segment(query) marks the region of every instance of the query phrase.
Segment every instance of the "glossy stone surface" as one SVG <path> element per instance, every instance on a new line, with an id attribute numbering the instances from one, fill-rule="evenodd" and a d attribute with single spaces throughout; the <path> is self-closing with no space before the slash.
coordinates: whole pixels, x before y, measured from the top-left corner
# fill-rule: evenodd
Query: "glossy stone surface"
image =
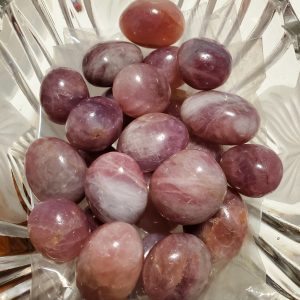
<path id="1" fill-rule="evenodd" d="M 180 38 L 183 33 L 185 23 L 183 15 L 180 10 L 175 4 L 168 0 L 141 0 L 133 2 L 125 9 L 120 18 L 120 22 L 119 23 L 121 30 L 126 37 L 133 42 L 139 45 L 152 48 L 156 48 L 168 46 L 176 42 Z"/>
<path id="2" fill-rule="evenodd" d="M 189 141 L 189 137 L 188 132 L 184 124 L 178 119 L 169 115 L 161 113 L 151 113 L 138 118 L 128 125 L 122 133 L 118 141 L 117 150 L 127 154 L 134 158 L 140 166 L 143 172 L 150 172 L 154 170 L 166 159 L 175 153 L 185 148 Z"/>
<path id="3" fill-rule="evenodd" d="M 191 150 L 196 150 L 203 151 L 211 155 L 215 158 L 215 160 L 219 162 L 220 161 L 223 150 L 223 147 L 220 145 L 216 144 L 201 140 L 199 137 L 194 136 L 190 136 L 190 141 L 186 149 Z"/>
<path id="4" fill-rule="evenodd" d="M 64 199 L 48 199 L 47 201 L 37 204 L 28 217 L 28 230 L 30 239 L 36 250 L 38 251 L 46 257 L 59 262 L 64 262 L 69 261 L 78 256 L 91 232 L 89 223 L 85 214 L 74 202 Z"/>
<path id="5" fill-rule="evenodd" d="M 85 98 L 89 97 L 89 92 L 86 84 L 83 78 L 80 73 L 74 70 L 66 68 L 56 68 L 51 71 L 45 76 L 41 85 L 40 95 L 40 99 L 43 109 L 50 119 L 52 121 L 59 124 L 63 124 L 65 123 L 70 112 L 73 108 Z"/>
<path id="6" fill-rule="evenodd" d="M 105 87 L 112 86 L 115 78 L 118 73 L 126 66 L 131 64 L 138 63 L 142 62 L 143 58 L 141 50 L 135 45 L 131 43 L 120 41 L 112 41 L 110 42 L 100 43 L 96 45 L 84 56 L 82 64 L 83 72 L 86 79 L 92 84 L 96 86 Z"/>
<path id="7" fill-rule="evenodd" d="M 260 122 L 260 118 L 258 113 L 254 106 L 239 96 L 232 94 L 214 91 L 207 92 L 201 92 L 194 95 L 187 99 L 183 104 L 181 108 L 181 118 L 193 132 L 196 135 L 202 139 L 214 143 L 229 145 L 233 145 L 242 144 L 247 142 L 254 137 L 259 128 Z"/>
<path id="8" fill-rule="evenodd" d="M 144 60 L 144 62 L 153 66 L 157 68 L 167 79 L 169 83 L 171 88 L 177 88 L 183 84 L 183 81 L 179 69 L 178 61 L 177 56 L 179 48 L 175 46 L 168 47 L 162 48 L 152 51 Z"/>
<path id="9" fill-rule="evenodd" d="M 232 59 L 230 54 L 224 46 L 212 40 L 203 38 L 194 38 L 186 42 L 180 47 L 178 55 L 178 60 L 181 73 L 184 81 L 193 88 L 200 90 L 209 90 L 217 88 L 226 82 L 231 72 L 231 67 Z"/>
<path id="10" fill-rule="evenodd" d="M 212 260 L 215 262 L 226 262 L 233 258 L 240 250 L 247 233 L 248 228 L 247 217 L 248 216 L 246 204 L 244 204 L 239 194 L 229 189 L 226 194 L 224 202 L 218 213 L 204 223 L 196 226 L 193 230 L 193 234 L 199 237 L 207 246 L 212 256 Z"/>
<path id="11" fill-rule="evenodd" d="M 151 249 L 161 240 L 167 236 L 165 234 L 157 233 L 151 233 L 153 234 L 149 234 L 143 239 L 144 257 L 145 259 L 148 255 Z"/>
<path id="12" fill-rule="evenodd" d="M 138 117 L 148 113 L 159 112 L 163 112 L 170 103 L 171 90 L 167 80 L 156 68 L 146 64 L 135 64 L 126 67 L 118 74 L 114 82 L 113 89 L 113 96 L 119 103 L 124 113 L 132 117 Z"/>
<path id="13" fill-rule="evenodd" d="M 87 151 L 100 151 L 105 149 L 115 142 L 121 133 L 123 124 L 123 114 L 121 108 L 116 102 L 104 97 L 99 96 L 83 100 L 77 107 L 73 109 L 68 118 L 66 125 L 66 136 L 73 147 Z"/>
<path id="14" fill-rule="evenodd" d="M 67 143 L 57 138 L 51 137 L 37 139 L 31 144 L 26 153 L 25 160 L 25 170 L 27 181 L 32 191 L 39 200 L 43 201 L 49 198 L 63 198 L 74 201 L 80 200 L 84 195 L 84 181 L 86 170 L 86 164 L 78 153 Z"/>
<path id="15" fill-rule="evenodd" d="M 128 155 L 116 152 L 110 152 L 99 157 L 91 166 L 87 171 L 85 183 L 85 192 L 92 210 L 98 218 L 104 222 L 117 221 L 122 221 L 130 223 L 135 223 L 141 216 L 146 208 L 148 191 L 144 177 L 137 163 Z"/>
<path id="16" fill-rule="evenodd" d="M 194 150 L 184 150 L 174 155 L 160 165 L 156 170 L 152 176 L 150 184 L 150 195 L 153 202 L 160 214 L 169 220 L 181 224 L 186 225 L 202 223 L 217 212 L 223 202 L 227 189 L 227 185 L 225 176 L 221 168 L 212 156 L 202 151 Z"/>
<path id="17" fill-rule="evenodd" d="M 175 300 L 186 300 L 197 299 L 208 282 L 211 269 L 211 262 L 210 255 L 205 245 L 196 237 L 192 235 L 183 233 L 170 235 L 156 244 L 145 260 L 142 274 L 144 287 L 146 294 L 152 299 L 166 300 L 170 299 Z"/>
<path id="18" fill-rule="evenodd" d="M 76 271 L 77 279 L 76 277 L 77 285 L 83 297 L 87 300 L 105 299 L 106 300 L 122 300 L 126 299 L 134 288 L 138 280 L 142 268 L 143 260 L 143 247 L 142 242 L 137 232 L 134 227 L 128 224 L 120 222 L 114 222 L 102 226 L 94 232 L 79 256 Z"/>
<path id="19" fill-rule="evenodd" d="M 275 152 L 265 146 L 253 144 L 246 144 L 244 145 L 236 146 L 223 153 L 220 164 L 227 178 L 229 184 L 242 194 L 251 197 L 261 197 L 275 190 L 280 184 L 283 174 L 283 166 L 281 160 Z"/>

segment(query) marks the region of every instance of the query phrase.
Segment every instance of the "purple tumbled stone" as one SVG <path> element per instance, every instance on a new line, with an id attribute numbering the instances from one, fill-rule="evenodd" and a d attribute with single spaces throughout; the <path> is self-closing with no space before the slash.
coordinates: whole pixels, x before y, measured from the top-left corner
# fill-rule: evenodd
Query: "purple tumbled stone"
<path id="1" fill-rule="evenodd" d="M 87 171 L 85 183 L 85 191 L 91 208 L 97 217 L 103 222 L 118 221 L 123 221 L 129 223 L 135 223 L 141 216 L 146 208 L 148 191 L 144 177 L 137 163 L 129 156 L 125 154 L 116 152 L 110 152 L 99 157 L 91 166 Z"/>
<path id="2" fill-rule="evenodd" d="M 134 158 L 138 163 L 143 171 L 144 172 L 150 172 L 154 170 L 166 159 L 178 151 L 185 149 L 189 141 L 189 137 L 188 132 L 184 124 L 178 119 L 169 115 L 161 113 L 151 113 L 138 118 L 129 124 L 122 133 L 118 141 L 117 150 L 127 154 Z"/>
<path id="3" fill-rule="evenodd" d="M 146 258 L 142 272 L 144 288 L 146 293 L 152 300 L 184 300 L 199 299 L 200 294 L 208 283 L 211 269 L 211 258 L 208 250 L 201 240 L 192 235 L 183 233 L 169 235 L 155 245 Z"/>
<path id="4" fill-rule="evenodd" d="M 275 152 L 265 146 L 253 144 L 245 144 L 234 147 L 223 153 L 220 163 L 230 185 L 242 194 L 251 197 L 261 197 L 275 190 L 280 184 L 283 174 L 283 166 L 281 160 Z"/>
<path id="5" fill-rule="evenodd" d="M 86 164 L 79 154 L 67 143 L 57 138 L 51 137 L 37 139 L 31 144 L 26 153 L 25 160 L 25 170 L 27 181 L 32 191 L 39 200 L 43 201 L 49 198 L 63 198 L 74 201 L 80 200 L 84 195 L 84 181 L 86 170 Z"/>
<path id="6" fill-rule="evenodd" d="M 49 72 L 45 77 L 41 85 L 40 96 L 41 101 L 41 105 L 48 116 L 52 121 L 59 124 L 63 124 L 65 123 L 70 112 L 73 108 L 85 98 L 89 97 L 89 92 L 86 84 L 83 78 L 80 73 L 74 70 L 66 68 L 56 68 Z"/>
<path id="7" fill-rule="evenodd" d="M 200 90 L 209 90 L 214 89 L 222 85 L 230 76 L 232 59 L 230 54 L 224 46 L 213 40 L 202 38 L 194 38 L 183 43 L 180 48 L 178 54 L 178 59 L 180 71 L 184 81 L 193 88 Z"/>
<path id="8" fill-rule="evenodd" d="M 73 109 L 68 118 L 66 125 L 66 136 L 73 147 L 87 151 L 100 151 L 105 149 L 115 142 L 121 133 L 123 124 L 123 117 L 122 110 L 116 102 L 104 97 L 99 96 L 97 97 L 89 98 L 81 102 L 77 107 Z"/>
<path id="9" fill-rule="evenodd" d="M 83 71 L 85 78 L 92 84 L 96 86 L 104 87 L 108 87 L 113 85 L 114 80 L 116 76 L 122 69 L 128 65 L 142 62 L 143 58 L 141 50 L 135 45 L 131 43 L 122 41 L 113 41 L 96 44 L 92 49 L 91 48 L 85 56 L 82 63 Z"/>
<path id="10" fill-rule="evenodd" d="M 228 145 L 233 145 L 242 144 L 253 138 L 259 128 L 260 122 L 260 118 L 258 113 L 254 106 L 239 96 L 232 94 L 214 91 L 210 91 L 206 92 L 201 92 L 194 95 L 187 99 L 183 104 L 181 108 L 181 118 L 194 134 L 204 140 L 214 143 Z"/>
<path id="11" fill-rule="evenodd" d="M 227 190 L 227 184 L 225 176 L 219 165 L 213 157 L 213 156 L 202 151 L 194 150 L 184 150 L 177 153 L 162 163 L 156 170 L 152 176 L 150 184 L 150 196 L 154 204 L 162 216 L 173 222 L 185 225 L 189 225 L 201 223 L 205 221 L 210 217 L 216 213 L 222 204 Z"/>
<path id="12" fill-rule="evenodd" d="M 179 48 L 174 46 L 169 46 L 171 47 L 162 48 L 155 50 L 148 55 L 144 60 L 144 62 L 157 68 L 167 79 L 169 83 L 171 88 L 177 88 L 183 84 L 183 81 L 179 69 L 178 61 L 177 56 Z"/>
<path id="13" fill-rule="evenodd" d="M 72 260 L 79 254 L 91 232 L 88 220 L 85 214 L 74 202 L 64 199 L 48 199 L 47 201 L 37 204 L 28 217 L 28 228 L 30 240 L 36 249 L 38 251 L 46 257 L 59 262 L 64 262 Z"/>
<path id="14" fill-rule="evenodd" d="M 119 103 L 124 113 L 132 117 L 138 117 L 148 113 L 163 112 L 170 103 L 171 90 L 168 82 L 164 75 L 163 75 L 154 67 L 150 65 L 142 63 L 143 64 L 134 64 L 126 67 L 121 71 L 120 71 L 115 80 L 113 86 L 113 96 Z"/>

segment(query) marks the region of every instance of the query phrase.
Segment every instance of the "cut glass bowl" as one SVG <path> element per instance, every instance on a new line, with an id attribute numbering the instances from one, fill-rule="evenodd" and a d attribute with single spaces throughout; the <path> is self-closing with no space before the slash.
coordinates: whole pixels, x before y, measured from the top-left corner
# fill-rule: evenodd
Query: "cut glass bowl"
<path id="1" fill-rule="evenodd" d="M 269 146 L 281 157 L 284 167 L 284 175 L 281 185 L 276 191 L 262 199 L 245 199 L 249 206 L 251 230 L 240 255 L 226 268 L 201 299 L 300 299 L 300 105 L 300 62 L 300 23 L 297 17 L 300 7 L 299 1 L 277 0 L 172 0 L 180 6 L 186 19 L 187 28 L 182 40 L 193 37 L 205 36 L 216 39 L 228 46 L 234 58 L 234 71 L 229 81 L 221 89 L 237 93 L 245 97 L 259 109 L 262 117 L 262 127 L 254 141 Z M 63 128 L 49 123 L 39 108 L 39 89 L 41 80 L 50 68 L 56 66 L 68 66 L 80 69 L 81 57 L 88 48 L 99 40 L 124 39 L 118 28 L 118 17 L 131 0 L 14 0 L 1 2 L 0 39 L 0 156 L 0 299 L 80 299 L 74 283 L 74 263 L 57 265 L 36 254 L 27 242 L 26 217 L 36 202 L 24 177 L 24 154 L 30 143 L 38 136 L 53 135 L 63 137 Z M 101 94 L 102 90 L 90 87 L 92 94 Z"/>

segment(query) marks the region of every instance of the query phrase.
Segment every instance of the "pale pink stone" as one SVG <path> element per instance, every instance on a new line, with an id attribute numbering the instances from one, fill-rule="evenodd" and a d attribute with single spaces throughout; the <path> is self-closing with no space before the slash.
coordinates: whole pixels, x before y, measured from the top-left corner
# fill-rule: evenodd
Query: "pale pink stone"
<path id="1" fill-rule="evenodd" d="M 170 221 L 185 225 L 201 223 L 205 221 L 211 216 L 217 212 L 223 202 L 227 188 L 227 184 L 225 176 L 219 165 L 211 155 L 202 151 L 194 150 L 184 150 L 172 156 L 158 167 L 152 176 L 150 186 L 150 195 L 153 202 L 162 216 L 166 217 Z"/>
<path id="2" fill-rule="evenodd" d="M 97 217 L 104 222 L 117 221 L 122 221 L 130 223 L 134 223 L 142 216 L 147 204 L 147 186 L 143 175 L 137 163 L 128 155 L 116 152 L 110 152 L 99 157 L 89 168 L 86 175 L 85 190 L 90 206 Z"/>
<path id="3" fill-rule="evenodd" d="M 77 286 L 85 300 L 125 300 L 133 290 L 138 280 L 142 268 L 143 260 L 143 247 L 142 242 L 137 232 L 134 227 L 128 224 L 120 222 L 114 222 L 102 226 L 94 232 L 82 251 L 78 260 L 76 272 L 77 278 Z"/>

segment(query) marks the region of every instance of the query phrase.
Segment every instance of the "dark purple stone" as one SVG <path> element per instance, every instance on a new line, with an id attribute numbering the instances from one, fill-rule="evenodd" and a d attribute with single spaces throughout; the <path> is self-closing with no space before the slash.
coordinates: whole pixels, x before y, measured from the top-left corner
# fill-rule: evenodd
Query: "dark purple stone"
<path id="1" fill-rule="evenodd" d="M 184 81 L 193 88 L 200 90 L 209 90 L 214 89 L 222 85 L 230 76 L 232 59 L 230 54 L 224 46 L 213 40 L 202 38 L 194 38 L 186 42 L 180 47 L 178 55 L 178 60 L 181 73 Z"/>
<path id="2" fill-rule="evenodd" d="M 275 152 L 265 146 L 252 144 L 246 144 L 234 147 L 223 153 L 220 163 L 230 185 L 242 194 L 251 197 L 261 197 L 275 190 L 280 184 L 283 174 L 283 166 L 281 160 Z"/>
<path id="3" fill-rule="evenodd" d="M 83 78 L 80 73 L 74 70 L 66 68 L 56 68 L 48 73 L 43 80 L 41 85 L 40 96 L 41 104 L 45 112 L 52 121 L 59 124 L 63 124 L 65 123 L 70 112 L 73 108 L 85 98 L 89 97 L 89 92 L 86 84 Z"/>
<path id="4" fill-rule="evenodd" d="M 76 148 L 88 151 L 100 151 L 105 149 L 111 145 L 119 136 L 122 130 L 123 118 L 122 110 L 116 102 L 104 97 L 99 96 L 87 99 L 79 104 L 69 115 L 66 125 L 66 135 L 70 143 Z"/>
<path id="5" fill-rule="evenodd" d="M 99 43 L 92 48 L 85 56 L 82 63 L 83 71 L 85 78 L 92 84 L 96 86 L 107 87 L 112 86 L 114 80 L 116 76 L 125 66 L 136 63 L 142 62 L 143 58 L 142 52 L 137 46 L 133 44 L 128 42 L 118 41 L 113 41 L 111 42 Z"/>

